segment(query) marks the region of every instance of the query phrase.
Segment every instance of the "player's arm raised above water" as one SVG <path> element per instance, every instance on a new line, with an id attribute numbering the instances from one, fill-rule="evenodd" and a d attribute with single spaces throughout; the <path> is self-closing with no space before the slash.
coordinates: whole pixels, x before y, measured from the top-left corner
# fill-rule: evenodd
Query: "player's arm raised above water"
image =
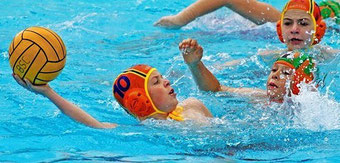
<path id="1" fill-rule="evenodd" d="M 275 8 L 267 3 L 259 2 L 256 0 L 198 0 L 192 4 L 188 7 L 184 9 L 179 13 L 175 15 L 162 17 L 153 25 L 157 26 L 169 28 L 179 28 L 189 23 L 198 17 L 207 14 L 216 10 L 224 6 L 227 7 L 237 13 L 255 23 L 259 25 L 268 22 L 275 22 L 279 20 L 280 16 L 280 12 Z"/>
<path id="2" fill-rule="evenodd" d="M 62 112 L 70 117 L 75 120 L 88 126 L 95 128 L 113 128 L 117 126 L 116 124 L 108 123 L 103 123 L 98 121 L 90 115 L 83 110 L 77 106 L 68 101 L 55 92 L 48 84 L 44 85 L 37 86 L 33 85 L 26 79 L 22 80 L 19 76 L 13 74 L 14 79 L 18 82 L 17 83 L 26 89 L 30 91 L 35 93 L 40 94 L 46 97 L 58 107 Z"/>
<path id="3" fill-rule="evenodd" d="M 198 85 L 199 89 L 206 91 L 211 91 L 216 92 L 221 90 L 221 86 L 219 82 L 216 78 L 205 66 L 201 60 L 201 59 L 203 55 L 203 48 L 198 44 L 196 40 L 192 39 L 189 38 L 184 40 L 179 44 L 179 48 L 182 52 L 182 55 L 192 74 L 194 78 L 197 85 Z"/>
<path id="4" fill-rule="evenodd" d="M 206 91 L 211 91 L 215 92 L 219 91 L 228 92 L 244 96 L 266 97 L 266 93 L 265 91 L 260 89 L 246 88 L 234 88 L 221 85 L 214 75 L 207 69 L 201 60 L 201 59 L 203 55 L 203 51 L 202 47 L 198 44 L 196 40 L 191 39 L 188 39 L 184 40 L 179 44 L 179 48 L 182 52 L 183 57 L 189 68 L 195 80 L 195 81 L 199 87 L 199 89 Z"/>

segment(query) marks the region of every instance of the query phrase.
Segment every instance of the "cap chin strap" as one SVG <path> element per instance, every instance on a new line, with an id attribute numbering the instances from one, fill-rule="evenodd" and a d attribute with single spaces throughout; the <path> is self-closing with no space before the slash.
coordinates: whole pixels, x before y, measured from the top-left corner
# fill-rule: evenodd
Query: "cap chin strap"
<path id="1" fill-rule="evenodd" d="M 316 20 L 313 13 L 314 13 L 315 8 L 314 7 L 314 2 L 315 4 L 314 0 L 310 0 L 309 3 L 310 1 L 310 10 L 308 12 L 312 19 L 314 27 L 313 26 L 312 38 L 310 46 L 313 46 L 315 39 L 318 39 L 315 37 L 317 26 Z M 318 42 L 321 40 L 316 41 Z M 319 18 L 320 20 L 322 19 L 320 18 Z"/>

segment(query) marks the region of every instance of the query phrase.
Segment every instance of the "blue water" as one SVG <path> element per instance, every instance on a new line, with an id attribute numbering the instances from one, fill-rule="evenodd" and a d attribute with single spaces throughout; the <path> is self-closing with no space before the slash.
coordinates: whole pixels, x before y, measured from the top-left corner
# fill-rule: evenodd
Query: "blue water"
<path id="1" fill-rule="evenodd" d="M 118 161 L 125 162 L 218 162 L 231 161 L 294 162 L 298 161 L 319 162 L 336 162 L 340 160 L 340 76 L 339 55 L 331 61 L 319 64 L 321 72 L 327 75 L 323 86 L 315 93 L 302 92 L 295 100 L 300 105 L 293 107 L 275 105 L 270 107 L 252 104 L 248 99 L 234 97 L 224 93 L 213 94 L 199 91 L 196 86 L 178 50 L 178 44 L 185 38 L 196 38 L 205 50 L 203 61 L 222 83 L 229 86 L 258 87 L 264 89 L 270 67 L 255 55 L 259 49 L 281 49 L 285 46 L 277 39 L 274 24 L 269 23 L 261 26 L 256 26 L 225 8 L 196 20 L 180 30 L 167 30 L 153 27 L 152 24 L 162 16 L 175 14 L 195 0 L 181 1 L 148 0 L 84 1 L 49 0 L 43 1 L 17 1 L 1 0 L 0 11 L 0 78 L 1 99 L 0 104 L 0 162 L 91 162 Z M 49 84 L 65 98 L 76 104 L 99 120 L 105 122 L 112 122 L 120 125 L 115 129 L 109 130 L 93 129 L 75 122 L 63 114 L 47 99 L 24 90 L 12 79 L 7 54 L 8 46 L 16 33 L 30 26 L 42 26 L 50 28 L 60 35 L 67 47 L 67 64 L 60 76 Z M 188 122 L 158 121 L 150 120 L 140 123 L 126 113 L 113 98 L 111 86 L 114 79 L 121 71 L 137 63 L 149 64 L 155 67 L 172 82 L 180 101 L 192 96 L 199 99 L 212 111 L 214 116 L 209 125 L 202 126 Z M 339 26 L 327 20 L 332 28 L 328 30 L 321 44 L 340 50 Z M 246 58 L 245 62 L 232 68 L 220 67 L 225 61 Z M 268 1 L 280 10 L 286 2 Z"/>

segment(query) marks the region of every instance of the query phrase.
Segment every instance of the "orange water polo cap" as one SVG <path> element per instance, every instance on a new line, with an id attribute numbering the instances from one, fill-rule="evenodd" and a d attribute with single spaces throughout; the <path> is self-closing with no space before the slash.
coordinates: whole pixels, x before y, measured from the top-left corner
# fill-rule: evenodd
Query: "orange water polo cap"
<path id="1" fill-rule="evenodd" d="M 156 107 L 152 101 L 148 92 L 147 86 L 148 80 L 152 72 L 157 69 L 151 67 L 147 65 L 140 64 L 132 67 L 126 70 L 117 77 L 114 82 L 113 87 L 113 94 L 115 98 L 118 102 L 127 112 L 140 120 L 143 120 L 157 113 L 162 114 L 168 114 L 168 113 L 161 111 Z"/>

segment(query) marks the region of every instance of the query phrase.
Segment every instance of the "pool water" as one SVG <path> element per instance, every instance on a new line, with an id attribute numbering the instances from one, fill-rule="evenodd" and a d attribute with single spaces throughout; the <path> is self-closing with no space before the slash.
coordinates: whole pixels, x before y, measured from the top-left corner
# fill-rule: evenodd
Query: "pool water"
<path id="1" fill-rule="evenodd" d="M 16 1 L 2 0 L 0 9 L 0 78 L 1 97 L 0 104 L 0 162 L 103 162 L 107 161 L 120 162 L 220 162 L 231 161 L 242 162 L 253 161 L 272 162 L 276 161 L 285 162 L 307 161 L 312 162 L 336 162 L 340 160 L 340 74 L 339 55 L 329 61 L 319 64 L 322 75 L 326 77 L 318 92 L 310 92 L 302 91 L 302 95 L 294 98 L 294 104 L 286 103 L 282 105 L 265 106 L 251 103 L 248 99 L 237 97 L 224 93 L 211 93 L 199 91 L 196 86 L 187 67 L 182 58 L 177 45 L 185 38 L 196 38 L 205 50 L 203 61 L 216 76 L 222 84 L 237 87 L 258 87 L 264 89 L 271 65 L 266 64 L 256 54 L 259 49 L 283 49 L 284 45 L 277 40 L 275 24 L 269 23 L 257 26 L 224 8 L 200 18 L 179 30 L 169 30 L 153 27 L 153 23 L 163 16 L 177 13 L 195 0 L 182 1 L 178 0 L 169 1 L 157 0 L 75 1 L 59 0 Z M 93 129 L 75 122 L 63 114 L 48 100 L 25 90 L 12 79 L 7 50 L 10 43 L 15 34 L 29 26 L 42 26 L 52 29 L 62 37 L 67 48 L 67 63 L 59 77 L 49 84 L 62 96 L 79 106 L 100 121 L 118 123 L 118 128 L 107 130 Z M 137 63 L 142 63 L 154 66 L 171 81 L 180 101 L 190 97 L 198 98 L 210 109 L 214 116 L 209 125 L 198 125 L 191 122 L 183 122 L 147 120 L 141 123 L 126 113 L 112 97 L 112 84 L 115 77 L 123 70 Z M 340 28 L 328 19 L 329 28 L 321 44 L 340 50 Z M 220 67 L 227 61 L 246 58 L 244 62 L 234 67 Z M 271 4 L 280 9 L 284 6 L 284 1 L 267 0 Z"/>

